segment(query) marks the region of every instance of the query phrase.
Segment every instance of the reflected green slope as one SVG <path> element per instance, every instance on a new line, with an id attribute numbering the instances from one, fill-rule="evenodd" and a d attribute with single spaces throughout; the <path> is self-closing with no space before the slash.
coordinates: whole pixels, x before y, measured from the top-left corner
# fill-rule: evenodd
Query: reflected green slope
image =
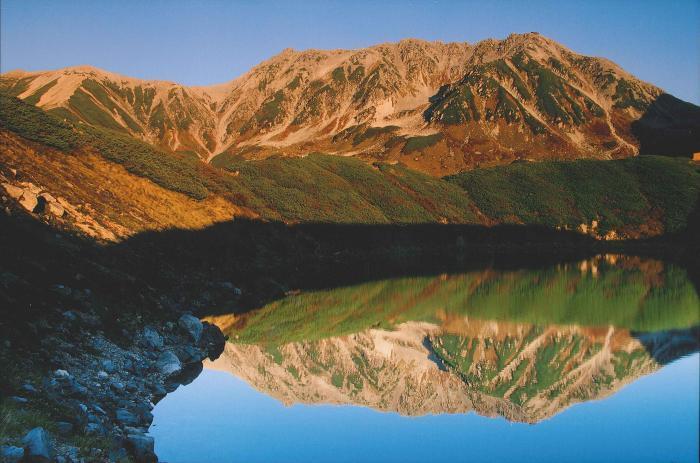
<path id="1" fill-rule="evenodd" d="M 685 270 L 676 266 L 631 258 L 598 258 L 590 261 L 542 270 L 500 271 L 488 270 L 448 276 L 404 278 L 372 282 L 354 286 L 299 294 L 282 299 L 244 316 L 229 333 L 240 342 L 276 345 L 300 341 L 307 341 L 355 333 L 371 327 L 389 329 L 399 323 L 410 321 L 436 321 L 446 315 L 463 315 L 474 319 L 495 320 L 543 325 L 613 326 L 636 331 L 658 331 L 695 326 L 698 322 L 700 303 L 698 295 Z"/>

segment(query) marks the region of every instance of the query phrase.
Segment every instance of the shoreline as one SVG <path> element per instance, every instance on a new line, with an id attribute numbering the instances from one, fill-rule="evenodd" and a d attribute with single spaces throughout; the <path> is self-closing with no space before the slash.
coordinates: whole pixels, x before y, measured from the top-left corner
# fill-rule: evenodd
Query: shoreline
<path id="1" fill-rule="evenodd" d="M 148 434 L 154 405 L 180 385 L 189 383 L 201 372 L 203 359 L 216 359 L 224 349 L 224 336 L 218 328 L 191 315 L 172 311 L 160 319 L 160 323 L 137 321 L 123 328 L 117 339 L 111 339 L 105 334 L 94 313 L 80 311 L 67 311 L 54 314 L 62 319 L 49 329 L 44 322 L 35 327 L 41 336 L 40 347 L 32 352 L 21 348 L 12 352 L 16 364 L 15 381 L 17 388 L 13 395 L 2 398 L 4 416 L 24 416 L 25 421 L 38 425 L 25 435 L 3 436 L 2 449 L 3 461 L 48 461 L 65 462 L 122 461 L 155 462 L 154 441 Z M 7 339 L 2 348 L 9 350 L 15 346 Z"/>

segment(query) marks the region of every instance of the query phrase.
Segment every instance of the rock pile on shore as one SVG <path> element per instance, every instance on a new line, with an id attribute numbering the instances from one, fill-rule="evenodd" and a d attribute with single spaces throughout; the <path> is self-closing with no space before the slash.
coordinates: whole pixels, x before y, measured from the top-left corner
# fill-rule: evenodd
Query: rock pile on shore
<path id="1" fill-rule="evenodd" d="M 23 436 L 12 436 L 3 439 L 0 455 L 2 461 L 60 462 L 67 463 L 101 461 L 110 462 L 131 461 L 155 463 L 154 442 L 147 432 L 153 419 L 152 410 L 155 404 L 171 391 L 195 378 L 202 369 L 202 359 L 217 357 L 223 350 L 224 338 L 219 329 L 187 313 L 157 326 L 152 324 L 120 333 L 122 342 L 111 341 L 101 329 L 94 316 L 86 312 L 64 311 L 59 322 L 46 331 L 46 326 L 38 327 L 42 334 L 36 353 L 18 361 L 51 365 L 50 369 L 38 377 L 28 378 L 9 399 L 21 408 L 39 405 L 43 409 L 55 410 L 53 415 L 60 417 L 43 426 L 37 426 Z M 74 444 L 76 436 L 87 442 L 94 442 L 94 448 L 80 448 Z"/>

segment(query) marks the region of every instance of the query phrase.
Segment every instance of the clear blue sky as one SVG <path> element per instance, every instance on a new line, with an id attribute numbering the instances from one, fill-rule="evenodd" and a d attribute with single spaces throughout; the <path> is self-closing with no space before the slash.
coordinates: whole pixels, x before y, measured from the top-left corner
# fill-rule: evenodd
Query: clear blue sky
<path id="1" fill-rule="evenodd" d="M 640 78 L 655 84 L 686 100 L 700 103 L 700 0 L 652 1 L 648 0 L 528 1 L 323 1 L 307 0 L 298 2 L 268 1 L 113 1 L 1 0 L 0 65 L 2 72 L 18 68 L 29 70 L 50 69 L 80 64 L 88 64 L 135 77 L 170 80 L 189 85 L 203 85 L 227 81 L 285 48 L 355 48 L 411 37 L 433 40 L 474 42 L 489 37 L 502 38 L 513 32 L 537 31 L 562 43 L 577 52 L 610 58 Z"/>

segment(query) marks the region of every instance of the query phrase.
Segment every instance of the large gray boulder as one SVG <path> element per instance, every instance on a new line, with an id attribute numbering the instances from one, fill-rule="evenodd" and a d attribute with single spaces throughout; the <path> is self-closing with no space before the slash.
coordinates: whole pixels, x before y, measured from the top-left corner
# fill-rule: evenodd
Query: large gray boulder
<path id="1" fill-rule="evenodd" d="M 197 318 L 189 314 L 185 314 L 178 319 L 178 324 L 184 331 L 188 333 L 195 342 L 199 342 L 202 334 L 203 328 L 202 322 Z"/>
<path id="2" fill-rule="evenodd" d="M 170 376 L 179 373 L 182 369 L 182 365 L 180 361 L 176 355 L 171 351 L 166 351 L 161 354 L 156 361 L 156 365 L 159 371 L 163 374 Z"/>
<path id="3" fill-rule="evenodd" d="M 157 458 L 154 451 L 154 441 L 153 437 L 142 434 L 127 434 L 126 441 L 127 447 L 131 452 L 134 458 L 137 463 L 146 463 L 157 462 Z"/>
<path id="4" fill-rule="evenodd" d="M 27 433 L 23 439 L 23 443 L 25 447 L 25 461 L 29 463 L 43 463 L 51 461 L 51 451 L 49 435 L 46 430 L 41 427 L 36 427 Z"/>
<path id="5" fill-rule="evenodd" d="M 139 423 L 139 417 L 125 409 L 118 409 L 116 412 L 116 421 L 125 426 L 137 426 Z"/>

